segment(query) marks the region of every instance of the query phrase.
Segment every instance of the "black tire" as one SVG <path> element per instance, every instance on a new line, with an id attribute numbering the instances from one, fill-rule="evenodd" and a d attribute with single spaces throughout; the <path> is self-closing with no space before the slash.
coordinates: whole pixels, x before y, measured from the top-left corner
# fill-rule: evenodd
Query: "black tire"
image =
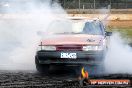
<path id="1" fill-rule="evenodd" d="M 36 56 L 35 61 L 37 71 L 44 74 L 48 74 L 49 70 L 49 65 L 47 64 L 40 64 L 37 57 Z"/>
<path id="2" fill-rule="evenodd" d="M 81 70 L 83 66 L 79 65 L 81 66 L 74 67 L 75 75 L 78 77 L 82 76 L 81 75 Z"/>
<path id="3" fill-rule="evenodd" d="M 81 70 L 83 66 L 86 72 L 87 70 L 89 74 L 89 77 L 100 75 L 104 74 L 105 69 L 103 65 L 104 64 L 100 65 L 83 65 L 76 68 L 75 71 L 76 76 L 79 76 L 77 77 L 81 76 Z"/>
<path id="4" fill-rule="evenodd" d="M 84 66 L 85 70 L 87 70 L 89 74 L 89 76 L 95 76 L 104 74 L 104 70 L 105 70 L 103 65 L 86 65 Z"/>

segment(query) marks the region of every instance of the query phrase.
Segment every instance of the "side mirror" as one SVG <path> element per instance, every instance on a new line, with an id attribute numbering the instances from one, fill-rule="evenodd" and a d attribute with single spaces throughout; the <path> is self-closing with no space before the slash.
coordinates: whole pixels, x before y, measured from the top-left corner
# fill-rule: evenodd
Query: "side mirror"
<path id="1" fill-rule="evenodd" d="M 112 34 L 112 32 L 106 32 L 105 35 L 107 36 L 111 36 Z"/>

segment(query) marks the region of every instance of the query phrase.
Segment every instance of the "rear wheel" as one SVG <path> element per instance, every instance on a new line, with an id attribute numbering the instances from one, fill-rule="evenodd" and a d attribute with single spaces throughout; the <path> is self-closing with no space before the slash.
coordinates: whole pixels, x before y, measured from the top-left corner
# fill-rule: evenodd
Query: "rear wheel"
<path id="1" fill-rule="evenodd" d="M 38 59 L 37 58 L 36 56 L 35 60 L 36 68 L 38 72 L 46 74 L 49 72 L 49 65 L 47 64 L 40 64 Z"/>

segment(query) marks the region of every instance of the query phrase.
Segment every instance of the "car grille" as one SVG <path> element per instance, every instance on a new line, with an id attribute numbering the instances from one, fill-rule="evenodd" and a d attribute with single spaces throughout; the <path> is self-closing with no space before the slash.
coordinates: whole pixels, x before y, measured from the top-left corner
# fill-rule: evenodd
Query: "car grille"
<path id="1" fill-rule="evenodd" d="M 80 45 L 58 45 L 60 46 L 56 46 L 57 51 L 61 51 L 65 50 L 66 51 L 82 51 L 82 46 Z"/>

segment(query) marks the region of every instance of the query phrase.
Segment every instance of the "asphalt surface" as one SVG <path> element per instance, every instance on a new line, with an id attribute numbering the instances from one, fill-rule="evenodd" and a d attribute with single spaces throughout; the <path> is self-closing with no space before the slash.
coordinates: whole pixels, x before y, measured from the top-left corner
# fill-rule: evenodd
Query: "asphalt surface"
<path id="1" fill-rule="evenodd" d="M 81 87 L 78 78 L 73 75 L 72 73 L 65 71 L 57 71 L 57 73 L 51 73 L 47 75 L 38 73 L 39 72 L 33 71 L 0 71 L 0 88 L 79 88 Z M 101 78 L 110 79 L 132 79 L 132 75 L 126 74 L 106 74 L 108 75 L 104 75 L 92 76 L 89 78 L 94 79 L 103 79 Z M 115 88 L 117 87 L 112 87 Z M 102 88 L 104 88 L 103 86 Z"/>
<path id="2" fill-rule="evenodd" d="M 41 88 L 43 87 L 50 88 L 57 87 L 55 88 L 74 87 L 79 87 L 79 80 L 78 82 L 77 78 L 73 77 L 73 75 L 70 75 L 70 74 L 66 72 L 65 74 L 63 73 L 51 73 L 47 75 L 38 73 L 39 72 L 33 71 L 1 71 L 0 74 L 0 88 L 11 88 L 9 87 L 16 88 Z"/>

